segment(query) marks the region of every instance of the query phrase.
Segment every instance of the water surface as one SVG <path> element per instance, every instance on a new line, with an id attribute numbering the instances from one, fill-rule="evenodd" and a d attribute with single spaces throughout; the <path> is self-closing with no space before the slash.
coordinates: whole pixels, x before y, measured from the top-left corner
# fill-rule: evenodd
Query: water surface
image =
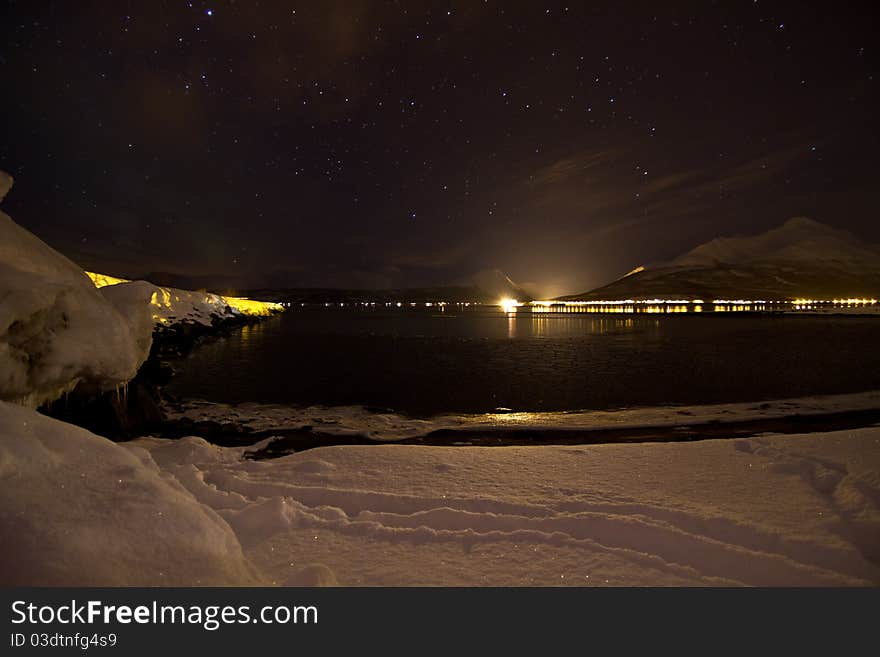
<path id="1" fill-rule="evenodd" d="M 429 309 L 377 310 L 293 310 L 263 323 L 243 328 L 230 336 L 201 346 L 175 367 L 179 372 L 168 388 L 172 394 L 229 403 L 252 402 L 303 405 L 361 405 L 388 408 L 406 414 L 426 416 L 447 412 L 488 412 L 500 407 L 521 411 L 547 411 L 748 401 L 852 392 L 880 388 L 880 319 L 871 317 L 688 315 L 636 316 L 533 314 L 526 312 L 506 314 L 495 308 L 448 309 L 444 312 Z"/>

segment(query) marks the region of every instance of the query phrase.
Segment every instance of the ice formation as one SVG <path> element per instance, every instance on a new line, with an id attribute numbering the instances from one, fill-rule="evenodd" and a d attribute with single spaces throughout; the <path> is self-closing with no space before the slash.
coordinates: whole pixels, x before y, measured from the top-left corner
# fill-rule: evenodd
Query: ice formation
<path id="1" fill-rule="evenodd" d="M 34 406 L 56 399 L 80 383 L 99 391 L 111 389 L 131 379 L 146 356 L 153 326 L 138 312 L 130 313 L 126 305 L 115 306 L 99 292 L 78 266 L 17 224 L 7 215 L 0 211 L 0 398 Z M 12 179 L 4 174 L 0 179 L 0 198 L 10 188 Z"/>

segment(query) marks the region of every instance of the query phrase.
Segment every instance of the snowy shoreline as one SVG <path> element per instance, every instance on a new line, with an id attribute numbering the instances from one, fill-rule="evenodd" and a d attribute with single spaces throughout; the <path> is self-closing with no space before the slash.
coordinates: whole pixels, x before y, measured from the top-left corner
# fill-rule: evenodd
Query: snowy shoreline
<path id="1" fill-rule="evenodd" d="M 164 405 L 171 431 L 213 432 L 218 435 L 239 436 L 241 445 L 248 444 L 248 436 L 263 438 L 274 432 L 303 432 L 315 434 L 316 446 L 322 436 L 330 438 L 360 438 L 377 443 L 424 439 L 434 435 L 455 436 L 528 433 L 539 435 L 556 435 L 615 431 L 674 430 L 686 427 L 725 427 L 737 424 L 777 421 L 824 416 L 864 416 L 865 424 L 874 424 L 871 413 L 880 411 L 880 389 L 858 393 L 816 396 L 746 403 L 643 407 L 606 411 L 507 412 L 476 414 L 448 414 L 425 418 L 415 418 L 392 412 L 375 411 L 359 406 L 326 407 L 247 403 L 233 405 L 197 400 L 182 400 Z"/>
<path id="2" fill-rule="evenodd" d="M 146 437 L 119 444 L 16 405 L 0 402 L 0 527 L 6 542 L 0 580 L 6 585 L 456 585 L 879 586 L 880 577 L 880 428 L 680 443 L 507 447 L 432 447 L 397 444 L 327 446 L 268 460 L 246 459 L 247 447 L 217 447 L 196 436 L 174 440 Z"/>

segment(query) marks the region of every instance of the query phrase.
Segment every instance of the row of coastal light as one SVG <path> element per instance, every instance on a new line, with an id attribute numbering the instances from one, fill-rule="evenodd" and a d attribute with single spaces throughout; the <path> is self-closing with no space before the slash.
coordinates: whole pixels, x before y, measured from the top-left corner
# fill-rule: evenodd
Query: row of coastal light
<path id="1" fill-rule="evenodd" d="M 629 305 L 644 304 L 653 305 L 666 304 L 679 305 L 692 303 L 697 304 L 703 304 L 703 300 L 679 300 L 659 299 L 637 300 L 628 299 L 626 300 L 603 300 L 581 301 L 565 301 L 543 300 L 534 301 L 526 303 L 522 303 L 512 300 L 504 300 L 500 303 L 509 302 L 519 305 L 546 306 L 590 306 L 613 305 Z"/>
<path id="2" fill-rule="evenodd" d="M 588 308 L 595 308 L 600 312 L 624 312 L 625 308 L 633 309 L 637 306 L 643 306 L 645 312 L 664 312 L 661 307 L 666 309 L 670 312 L 686 312 L 689 304 L 693 304 L 694 312 L 702 311 L 703 300 L 650 299 L 640 300 L 627 299 L 623 300 L 564 301 L 542 300 L 523 302 L 510 298 L 506 298 L 499 301 L 499 305 L 505 313 L 515 312 L 518 307 L 526 306 L 544 309 L 557 307 Z M 753 302 L 734 302 L 742 304 Z"/>
<path id="3" fill-rule="evenodd" d="M 708 303 L 700 299 L 643 299 L 572 301 L 543 300 L 521 301 L 511 298 L 504 298 L 495 303 L 505 312 L 513 312 L 520 307 L 548 308 L 553 307 L 614 307 L 637 306 L 689 306 L 700 307 Z M 777 300 L 713 299 L 710 303 L 716 306 L 726 306 L 749 307 L 773 305 L 791 305 L 800 308 L 817 305 L 874 305 L 878 303 L 878 299 L 858 298 L 826 300 L 798 299 L 785 301 Z M 297 305 L 304 307 L 311 305 L 325 307 L 374 307 L 379 306 L 400 308 L 405 307 L 433 307 L 444 308 L 448 306 L 468 307 L 487 305 L 479 301 L 459 302 L 436 301 L 432 302 L 377 302 L 356 301 L 352 302 L 319 302 L 315 303 L 301 302 Z M 294 304 L 287 302 L 288 307 Z"/>
<path id="4" fill-rule="evenodd" d="M 511 299 L 504 299 L 499 302 L 499 306 L 517 307 L 527 305 L 543 307 L 556 306 L 610 306 L 633 305 L 685 305 L 689 304 L 702 305 L 706 302 L 701 299 L 656 299 L 597 300 L 585 301 L 564 301 L 542 300 L 527 302 L 521 302 Z M 757 305 L 769 303 L 763 300 L 713 300 L 712 304 L 737 305 Z"/>
<path id="5" fill-rule="evenodd" d="M 859 298 L 836 299 L 836 298 L 832 300 L 795 299 L 792 303 L 800 305 L 832 304 L 837 305 L 873 305 L 879 302 L 877 299 Z"/>
<path id="6" fill-rule="evenodd" d="M 792 302 L 796 310 L 812 310 L 818 307 L 845 307 L 849 308 L 858 307 L 872 306 L 877 304 L 877 299 L 859 298 L 848 298 L 844 299 L 825 300 L 803 299 L 796 299 Z"/>
<path id="7" fill-rule="evenodd" d="M 394 307 L 400 308 L 405 306 L 410 307 L 438 307 L 443 308 L 450 305 L 469 307 L 472 306 L 483 305 L 478 302 L 448 302 L 444 301 L 432 302 L 358 302 L 318 302 L 317 303 L 301 302 L 297 305 L 304 307 L 311 305 L 326 307 L 373 307 L 377 306 Z M 288 306 L 292 305 L 288 301 Z"/>
<path id="8" fill-rule="evenodd" d="M 511 312 L 522 306 L 553 307 L 610 306 L 625 306 L 648 305 L 653 306 L 668 305 L 675 306 L 688 305 L 701 306 L 706 303 L 701 299 L 688 300 L 680 299 L 611 300 L 569 301 L 542 300 L 523 302 L 510 298 L 500 299 L 498 305 L 506 312 Z M 827 300 L 797 299 L 785 301 L 752 300 L 740 299 L 714 299 L 711 303 L 716 306 L 737 306 L 741 307 L 775 305 L 793 305 L 797 308 L 819 305 L 852 306 L 860 306 L 876 305 L 879 300 L 872 298 L 847 298 Z"/>

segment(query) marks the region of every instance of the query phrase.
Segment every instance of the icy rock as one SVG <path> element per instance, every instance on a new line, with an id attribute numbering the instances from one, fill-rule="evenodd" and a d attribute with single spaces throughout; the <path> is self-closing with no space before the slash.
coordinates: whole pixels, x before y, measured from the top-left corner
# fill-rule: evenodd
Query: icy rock
<path id="1" fill-rule="evenodd" d="M 103 287 L 98 290 L 102 295 L 127 321 L 143 361 L 149 353 L 152 342 L 152 334 L 154 326 L 154 319 L 150 301 L 154 294 L 159 288 L 152 284 L 145 281 L 136 281 L 132 282 Z"/>
<path id="2" fill-rule="evenodd" d="M 130 380 L 146 357 L 149 349 L 153 322 L 126 304 L 113 305 L 92 283 L 78 266 L 17 224 L 7 215 L 0 211 L 0 398 L 34 407 L 58 398 L 79 384 L 97 392 L 110 390 Z M 0 191 L 5 193 L 11 184 L 11 178 L 5 175 L 0 177 Z"/>

